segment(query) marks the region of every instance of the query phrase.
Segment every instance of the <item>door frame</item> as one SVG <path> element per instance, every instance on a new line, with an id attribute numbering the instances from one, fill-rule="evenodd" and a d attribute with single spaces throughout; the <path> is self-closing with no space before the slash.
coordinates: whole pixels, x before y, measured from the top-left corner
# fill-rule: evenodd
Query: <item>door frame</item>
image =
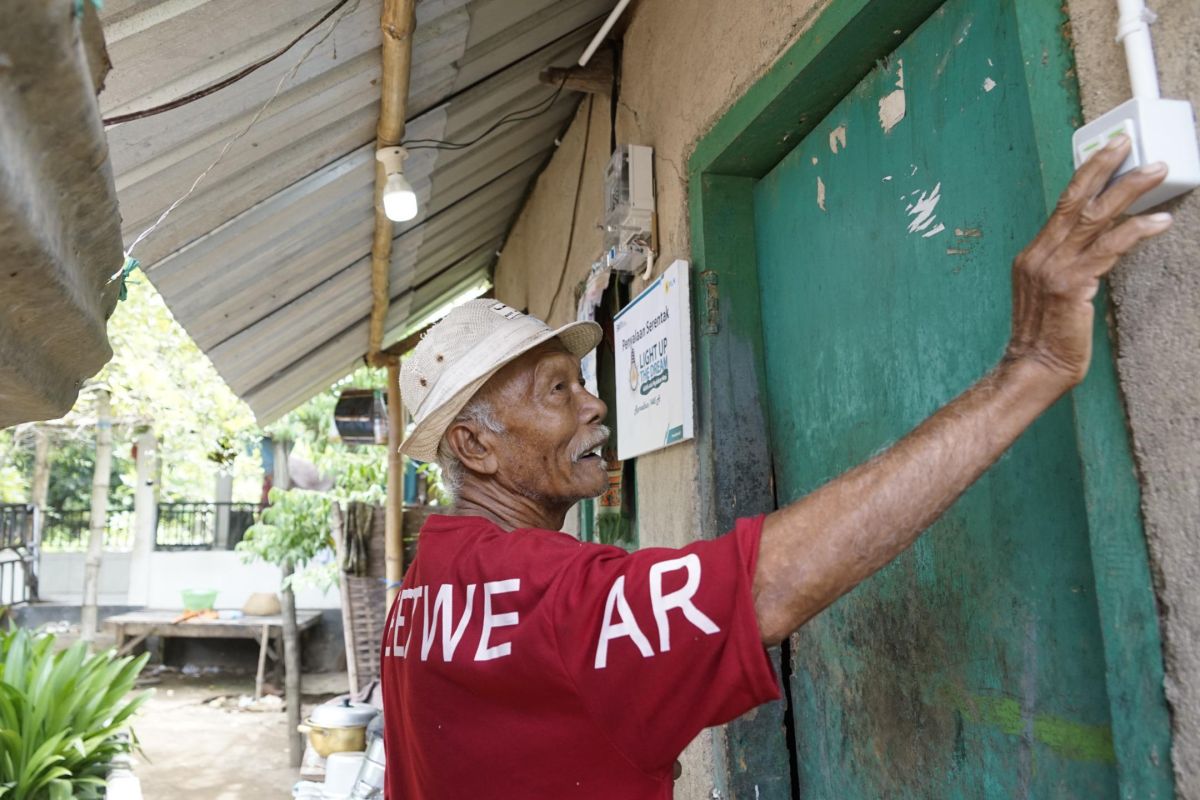
<path id="1" fill-rule="evenodd" d="M 729 530 L 737 518 L 775 509 L 768 421 L 753 207 L 753 187 L 867 75 L 879 59 L 897 47 L 943 4 L 944 0 L 829 0 L 811 26 L 698 142 L 688 164 L 696 349 L 700 520 L 704 531 Z M 1070 396 L 1079 449 L 1120 796 L 1148 800 L 1174 797 L 1170 721 L 1164 695 L 1162 650 L 1156 603 L 1140 510 L 1141 498 L 1113 356 L 1106 289 L 1097 298 L 1093 361 L 1087 378 Z M 1070 135 L 1082 123 L 1069 21 L 1060 4 L 1038 0 L 1009 0 L 1013 5 L 1031 105 L 1034 138 L 1042 166 L 1042 197 L 1047 216 L 1072 175 Z M 782 701 L 729 724 L 727 738 L 726 786 L 730 797 L 790 798 L 792 788 L 777 778 L 790 772 L 792 722 Z"/>

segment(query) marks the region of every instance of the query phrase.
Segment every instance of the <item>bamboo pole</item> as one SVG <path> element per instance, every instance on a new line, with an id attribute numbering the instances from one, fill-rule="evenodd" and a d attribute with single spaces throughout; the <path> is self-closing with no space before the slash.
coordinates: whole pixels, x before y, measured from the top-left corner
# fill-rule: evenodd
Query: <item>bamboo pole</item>
<path id="1" fill-rule="evenodd" d="M 348 687 L 351 694 L 357 695 L 361 687 L 359 680 L 359 668 L 355 640 L 349 581 L 351 576 L 343 570 L 347 550 L 346 535 L 349 510 L 352 506 L 348 504 L 347 511 L 344 515 L 338 502 L 333 502 L 331 510 L 331 524 L 335 548 L 335 556 L 338 567 L 338 581 L 343 623 L 343 639 L 348 678 Z"/>
<path id="2" fill-rule="evenodd" d="M 304 737 L 299 731 L 301 720 L 301 673 L 300 642 L 296 617 L 296 607 L 294 591 L 289 586 L 281 592 L 282 639 L 285 676 L 285 697 L 290 765 L 295 768 L 301 766 L 305 746 Z M 280 568 L 285 582 L 295 574 L 295 566 L 291 559 L 285 559 Z"/>
<path id="3" fill-rule="evenodd" d="M 156 436 L 151 428 L 147 427 L 137 434 L 136 483 L 134 490 L 134 540 L 130 560 L 130 572 L 127 602 L 133 606 L 145 606 L 149 604 L 151 577 L 151 560 L 154 549 L 157 529 L 157 506 L 160 466 Z"/>
<path id="4" fill-rule="evenodd" d="M 80 639 L 90 645 L 96 637 L 98 618 L 98 583 L 101 564 L 104 536 L 107 523 L 107 506 L 110 481 L 112 449 L 112 433 L 109 391 L 101 389 L 96 392 L 97 415 L 95 463 L 93 477 L 88 548 L 85 564 Z"/>
<path id="5" fill-rule="evenodd" d="M 281 565 L 282 582 L 287 585 L 280 591 L 282 644 L 284 665 L 285 697 L 290 765 L 300 767 L 305 747 L 303 737 L 298 730 L 301 720 L 301 671 L 300 642 L 296 614 L 295 596 L 288 579 L 295 573 L 295 565 L 289 557 Z M 286 442 L 275 440 L 274 447 L 273 487 L 286 491 L 291 485 L 288 463 L 288 448 Z"/>
<path id="6" fill-rule="evenodd" d="M 414 12 L 415 0 L 384 0 L 381 18 L 382 48 L 382 70 L 380 115 L 377 126 L 377 148 L 399 145 L 403 138 L 411 69 L 412 34 L 415 26 Z M 383 165 L 376 161 L 375 214 L 375 227 L 371 253 L 372 265 L 371 285 L 373 298 L 370 322 L 367 361 L 374 366 L 383 366 L 388 359 L 381 351 L 386 316 L 390 303 L 390 262 L 394 225 L 383 212 L 382 194 L 387 175 Z"/>
<path id="7" fill-rule="evenodd" d="M 31 504 L 37 508 L 44 511 L 47 505 L 50 472 L 49 463 L 49 450 L 50 440 L 49 435 L 43 428 L 35 428 L 35 452 L 33 474 L 31 485 Z"/>
<path id="8" fill-rule="evenodd" d="M 403 436 L 404 413 L 399 386 L 399 358 L 393 358 L 387 363 L 388 450 L 387 498 L 385 513 L 385 571 L 387 590 L 387 607 L 390 608 L 398 591 L 404 572 L 403 527 L 403 486 L 404 458 L 398 450 Z"/>

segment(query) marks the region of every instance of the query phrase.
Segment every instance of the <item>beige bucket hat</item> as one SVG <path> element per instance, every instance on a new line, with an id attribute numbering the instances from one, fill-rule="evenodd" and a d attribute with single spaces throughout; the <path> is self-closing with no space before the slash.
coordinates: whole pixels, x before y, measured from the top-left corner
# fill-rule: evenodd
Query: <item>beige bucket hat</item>
<path id="1" fill-rule="evenodd" d="M 430 329 L 402 365 L 400 379 L 402 397 L 415 422 L 414 430 L 400 446 L 400 451 L 410 457 L 427 462 L 435 460 L 440 441 L 446 430 L 475 393 L 502 367 L 546 341 L 556 338 L 574 355 L 583 356 L 595 348 L 602 338 L 601 327 L 593 322 L 575 322 L 554 330 L 540 320 L 517 311 L 495 300 L 477 299 L 460 305 Z"/>

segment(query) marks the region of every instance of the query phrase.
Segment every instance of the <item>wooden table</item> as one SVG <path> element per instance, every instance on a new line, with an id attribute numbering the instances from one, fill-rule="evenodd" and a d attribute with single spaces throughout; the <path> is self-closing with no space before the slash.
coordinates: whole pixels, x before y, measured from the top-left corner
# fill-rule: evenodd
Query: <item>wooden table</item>
<path id="1" fill-rule="evenodd" d="M 105 629 L 114 633 L 118 654 L 125 655 L 149 636 L 187 638 L 244 638 L 256 641 L 264 653 L 278 665 L 283 664 L 282 629 L 281 615 L 261 616 L 243 616 L 236 619 L 191 619 L 185 622 L 173 623 L 183 612 L 176 610 L 156 610 L 149 609 L 111 616 L 104 620 Z M 297 628 L 300 633 L 316 625 L 322 612 L 313 610 L 297 610 Z M 264 665 L 260 658 L 260 674 Z"/>

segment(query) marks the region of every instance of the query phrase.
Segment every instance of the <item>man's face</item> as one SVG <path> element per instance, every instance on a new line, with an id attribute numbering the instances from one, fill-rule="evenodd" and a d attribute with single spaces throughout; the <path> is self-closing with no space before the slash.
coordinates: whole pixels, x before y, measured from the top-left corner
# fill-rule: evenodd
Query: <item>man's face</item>
<path id="1" fill-rule="evenodd" d="M 555 503 L 570 503 L 603 493 L 607 487 L 607 473 L 598 449 L 607 441 L 608 431 L 603 425 L 607 410 L 606 405 L 584 386 L 579 360 L 556 339 L 539 347 L 508 365 L 489 381 L 484 391 L 505 431 L 503 435 L 493 437 L 498 466 L 496 477 L 501 484 L 531 499 Z"/>

